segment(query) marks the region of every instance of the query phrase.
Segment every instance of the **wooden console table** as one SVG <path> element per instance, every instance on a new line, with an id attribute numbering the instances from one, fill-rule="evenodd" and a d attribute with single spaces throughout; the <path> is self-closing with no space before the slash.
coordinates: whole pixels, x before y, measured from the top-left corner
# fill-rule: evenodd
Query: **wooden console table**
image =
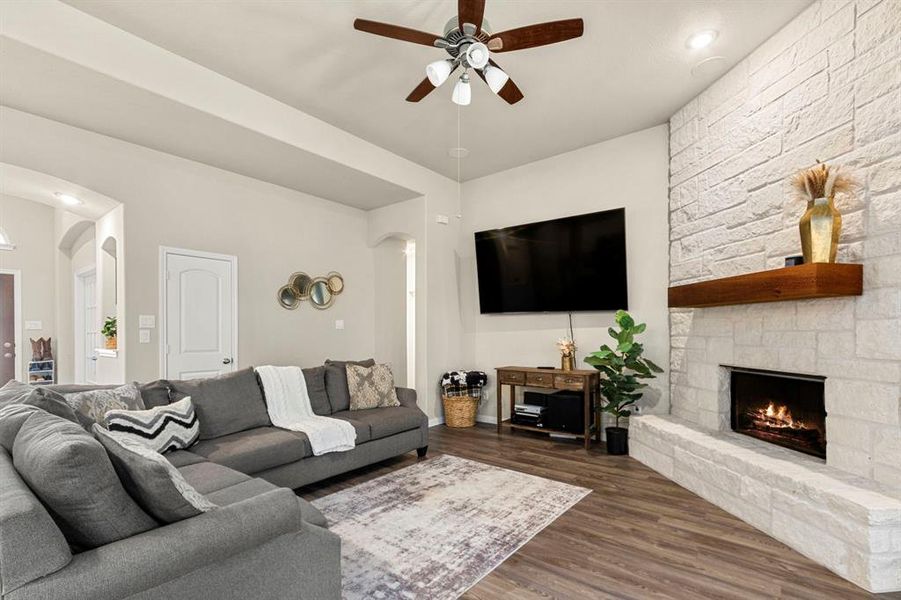
<path id="1" fill-rule="evenodd" d="M 600 442 L 600 421 L 596 411 L 592 417 L 591 403 L 593 398 L 597 400 L 599 385 L 599 375 L 597 370 L 577 370 L 565 371 L 561 369 L 545 369 L 530 367 L 505 366 L 497 368 L 497 432 L 501 433 L 503 385 L 508 385 L 510 389 L 510 407 L 511 419 L 514 411 L 516 386 L 530 387 L 583 392 L 584 430 L 580 435 L 567 431 L 510 423 L 510 428 L 515 429 L 549 433 L 559 433 L 573 435 L 584 440 L 584 446 L 587 450 L 590 446 L 592 432 L 594 433 L 596 441 Z"/>

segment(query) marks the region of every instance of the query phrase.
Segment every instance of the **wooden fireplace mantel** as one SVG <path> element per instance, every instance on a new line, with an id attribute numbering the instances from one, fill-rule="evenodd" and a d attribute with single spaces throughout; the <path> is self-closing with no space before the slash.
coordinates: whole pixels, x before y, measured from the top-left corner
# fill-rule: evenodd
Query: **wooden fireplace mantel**
<path id="1" fill-rule="evenodd" d="M 861 295 L 863 274 L 862 264 L 838 263 L 813 263 L 671 287 L 668 291 L 668 307 L 706 307 L 820 298 Z"/>

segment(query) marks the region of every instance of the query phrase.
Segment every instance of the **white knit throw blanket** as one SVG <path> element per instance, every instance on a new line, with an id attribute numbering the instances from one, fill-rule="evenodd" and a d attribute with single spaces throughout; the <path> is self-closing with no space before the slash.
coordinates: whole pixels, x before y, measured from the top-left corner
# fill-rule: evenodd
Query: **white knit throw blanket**
<path id="1" fill-rule="evenodd" d="M 313 412 L 303 373 L 300 367 L 290 367 L 263 366 L 256 369 L 263 384 L 269 416 L 274 426 L 304 433 L 308 436 L 314 455 L 318 456 L 327 453 L 350 450 L 355 447 L 356 432 L 352 424 L 344 420 L 320 416 Z"/>

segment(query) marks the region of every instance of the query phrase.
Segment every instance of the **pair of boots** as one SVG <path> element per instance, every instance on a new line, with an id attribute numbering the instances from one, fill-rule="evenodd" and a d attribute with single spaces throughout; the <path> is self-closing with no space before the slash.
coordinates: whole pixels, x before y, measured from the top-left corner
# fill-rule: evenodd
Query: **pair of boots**
<path id="1" fill-rule="evenodd" d="M 32 360 L 36 362 L 39 361 L 53 360 L 51 345 L 51 337 L 45 338 L 39 338 L 38 340 L 30 339 L 32 347 L 33 356 Z"/>

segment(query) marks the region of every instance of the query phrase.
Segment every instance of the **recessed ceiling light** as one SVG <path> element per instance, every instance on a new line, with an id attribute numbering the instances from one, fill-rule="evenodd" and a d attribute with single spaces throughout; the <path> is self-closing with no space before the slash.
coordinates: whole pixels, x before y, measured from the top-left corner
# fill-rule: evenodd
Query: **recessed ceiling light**
<path id="1" fill-rule="evenodd" d="M 469 153 L 469 149 L 462 147 L 455 147 L 448 150 L 448 155 L 452 158 L 465 158 Z"/>
<path id="2" fill-rule="evenodd" d="M 72 195 L 59 192 L 57 192 L 53 195 L 65 204 L 70 206 L 79 205 L 83 202 L 78 198 Z"/>
<path id="3" fill-rule="evenodd" d="M 688 48 L 696 50 L 705 48 L 711 44 L 718 36 L 718 32 L 714 30 L 705 30 L 696 33 L 689 37 L 686 43 Z"/>

